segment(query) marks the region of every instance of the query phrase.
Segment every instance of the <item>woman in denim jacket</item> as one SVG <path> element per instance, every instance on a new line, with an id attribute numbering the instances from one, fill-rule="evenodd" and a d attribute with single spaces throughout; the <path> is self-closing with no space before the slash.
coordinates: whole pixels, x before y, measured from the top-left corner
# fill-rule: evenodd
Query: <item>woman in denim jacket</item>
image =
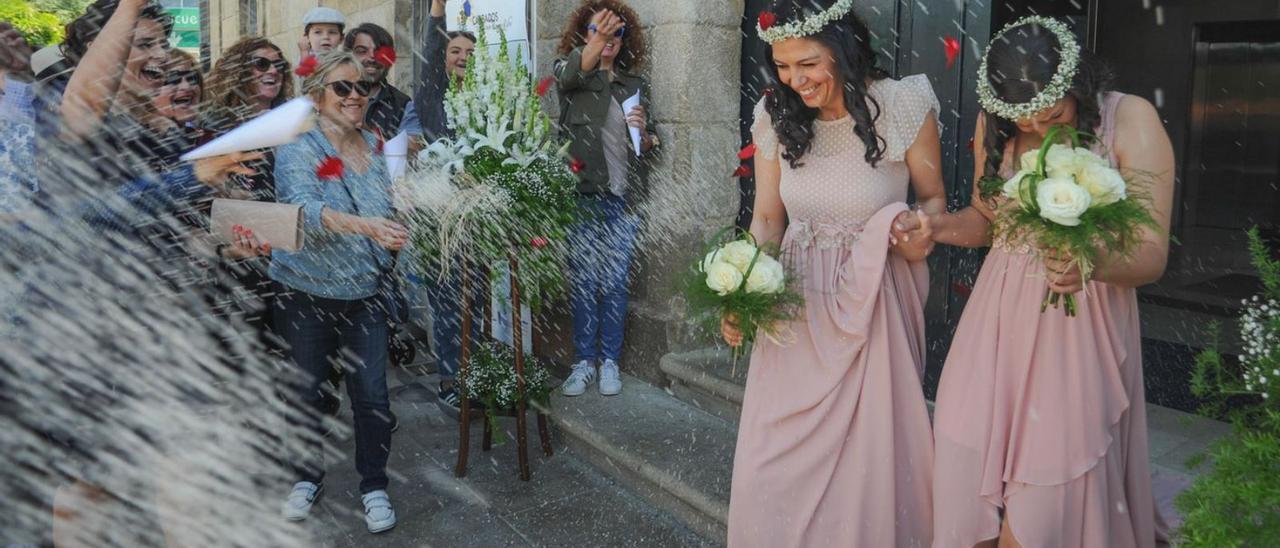
<path id="1" fill-rule="evenodd" d="M 388 480 L 385 470 L 391 442 L 391 425 L 386 373 L 389 328 L 379 289 L 393 265 L 391 250 L 400 250 L 409 235 L 404 227 L 388 219 L 392 212 L 389 178 L 384 161 L 375 153 L 376 137 L 360 128 L 370 93 L 369 83 L 361 81 L 358 61 L 348 52 L 337 50 L 322 55 L 315 72 L 303 80 L 302 91 L 315 101 L 320 123 L 297 141 L 276 149 L 275 179 L 279 202 L 301 205 L 306 246 L 298 252 L 274 252 L 269 274 L 279 286 L 274 317 L 277 331 L 287 342 L 291 359 L 308 378 L 299 399 L 304 408 L 306 452 L 294 464 L 298 479 L 283 508 L 286 519 L 305 520 L 323 485 L 321 387 L 333 362 L 342 362 L 353 412 L 357 467 L 368 529 L 375 534 L 395 526 L 395 515 L 386 492 Z"/>

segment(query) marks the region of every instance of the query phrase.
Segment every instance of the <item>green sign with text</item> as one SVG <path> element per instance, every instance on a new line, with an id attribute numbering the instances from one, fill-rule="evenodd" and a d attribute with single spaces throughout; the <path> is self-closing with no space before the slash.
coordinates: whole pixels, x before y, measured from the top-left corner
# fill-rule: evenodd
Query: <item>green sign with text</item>
<path id="1" fill-rule="evenodd" d="M 200 47 L 200 17 L 199 8 L 191 7 L 176 7 L 166 9 L 173 18 L 173 32 L 170 37 L 170 42 L 173 47 L 195 49 Z"/>

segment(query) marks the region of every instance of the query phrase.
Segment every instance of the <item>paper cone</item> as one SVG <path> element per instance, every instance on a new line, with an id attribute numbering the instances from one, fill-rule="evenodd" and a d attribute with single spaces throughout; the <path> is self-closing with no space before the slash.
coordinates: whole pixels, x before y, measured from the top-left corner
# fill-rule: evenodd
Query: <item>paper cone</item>
<path id="1" fill-rule="evenodd" d="M 293 204 L 224 199 L 215 199 L 212 204 L 211 217 L 211 232 L 225 242 L 230 243 L 234 241 L 233 226 L 240 225 L 251 230 L 259 242 L 271 245 L 273 249 L 285 251 L 297 251 L 302 248 L 304 241 L 301 206 Z"/>
<path id="2" fill-rule="evenodd" d="M 216 139 L 183 155 L 180 159 L 188 161 L 233 153 L 274 147 L 292 142 L 313 126 L 314 103 L 307 97 L 299 97 L 246 122 Z"/>

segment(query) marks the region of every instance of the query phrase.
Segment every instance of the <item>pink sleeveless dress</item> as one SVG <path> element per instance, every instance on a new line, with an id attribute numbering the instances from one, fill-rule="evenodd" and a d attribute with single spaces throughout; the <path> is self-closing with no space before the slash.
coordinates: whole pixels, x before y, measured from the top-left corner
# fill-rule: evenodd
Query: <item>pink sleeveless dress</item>
<path id="1" fill-rule="evenodd" d="M 1059 547 L 1150 547 L 1164 541 L 1163 525 L 1153 498 L 1149 468 L 1139 318 L 1135 290 L 1089 281 L 1085 292 L 1077 295 L 1078 315 L 1071 319 L 1058 310 L 1039 311 L 1046 286 L 1041 261 L 1027 252 L 997 241 L 987 256 L 961 318 L 942 373 L 935 409 L 934 547 L 967 547 L 999 535 L 1001 508 L 1016 539 L 1026 548 Z M 1099 134 L 1105 151 L 1113 150 L 1115 113 L 1123 94 L 1109 93 L 1104 96 Z M 1012 154 L 1007 153 L 1003 176 L 1012 176 Z"/>
<path id="2" fill-rule="evenodd" d="M 883 160 L 873 169 L 864 158 L 865 146 L 855 137 L 853 120 L 816 121 L 813 145 L 796 170 L 781 159 L 780 193 L 790 221 L 783 240 L 784 258 L 803 285 L 806 304 L 799 320 L 790 323 L 778 342 L 759 336 L 751 358 L 736 449 L 728 525 L 729 546 L 782 548 L 808 546 L 924 547 L 930 543 L 932 438 L 921 382 L 925 348 L 923 308 L 927 293 L 927 266 L 922 262 L 913 264 L 889 253 L 889 226 L 897 214 L 905 210 L 909 178 L 904 156 L 930 111 L 937 112 L 939 106 L 926 76 L 912 76 L 900 81 L 881 80 L 868 88 L 883 110 L 875 126 L 887 145 Z M 779 159 L 778 144 L 767 115 L 759 104 L 753 128 L 758 158 Z"/>

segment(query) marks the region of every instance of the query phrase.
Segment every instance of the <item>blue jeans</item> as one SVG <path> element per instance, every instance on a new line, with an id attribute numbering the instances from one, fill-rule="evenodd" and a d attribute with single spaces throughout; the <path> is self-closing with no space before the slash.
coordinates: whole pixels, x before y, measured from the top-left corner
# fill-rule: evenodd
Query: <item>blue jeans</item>
<path id="1" fill-rule="evenodd" d="M 426 287 L 432 312 L 432 350 L 438 362 L 438 372 L 441 380 L 455 380 L 460 364 L 462 309 L 462 271 L 461 262 L 456 260 L 443 280 L 434 272 L 427 273 L 422 282 Z M 472 321 L 470 340 L 474 351 L 484 333 L 484 306 L 488 297 L 486 279 L 474 268 L 470 274 Z"/>
<path id="2" fill-rule="evenodd" d="M 638 225 L 636 218 L 625 212 L 625 199 L 610 193 L 583 195 L 579 197 L 582 219 L 573 229 L 569 237 L 570 304 L 573 316 L 576 361 L 618 360 L 621 355 L 628 297 L 628 283 Z"/>
<path id="3" fill-rule="evenodd" d="M 391 442 L 391 417 L 386 375 L 388 356 L 389 330 L 386 314 L 376 297 L 354 300 L 336 300 L 311 295 L 277 284 L 274 317 L 277 331 L 288 346 L 287 354 L 304 375 L 297 398 L 301 416 L 302 453 L 294 459 L 294 470 L 300 481 L 322 482 L 324 476 L 323 453 L 324 415 L 321 406 L 328 373 L 337 363 L 342 367 L 353 412 L 357 470 L 361 477 L 360 490 L 364 493 L 387 488 L 386 468 Z"/>

